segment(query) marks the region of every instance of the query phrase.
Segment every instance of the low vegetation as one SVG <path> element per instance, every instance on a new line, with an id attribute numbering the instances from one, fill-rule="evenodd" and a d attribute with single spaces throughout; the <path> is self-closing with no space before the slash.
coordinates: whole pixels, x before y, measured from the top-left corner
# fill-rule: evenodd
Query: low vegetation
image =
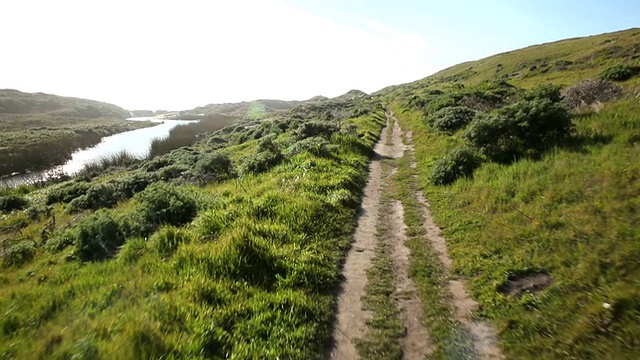
<path id="1" fill-rule="evenodd" d="M 637 325 L 640 268 L 631 258 L 639 252 L 636 210 L 640 196 L 636 183 L 640 173 L 637 161 L 640 120 L 637 99 L 638 77 L 624 75 L 633 64 L 625 49 L 633 49 L 640 40 L 640 31 L 634 29 L 623 32 L 538 46 L 478 61 L 455 67 L 414 83 L 388 89 L 379 95 L 393 103 L 403 127 L 413 132 L 421 188 L 430 202 L 431 209 L 447 240 L 455 274 L 466 279 L 472 296 L 480 302 L 479 315 L 493 322 L 499 333 L 501 347 L 509 358 L 527 359 L 548 358 L 634 358 L 639 350 L 640 329 Z M 448 107 L 461 106 L 460 94 L 494 87 L 499 82 L 508 81 L 511 87 L 499 99 L 492 93 L 480 97 L 500 100 L 478 106 L 463 105 L 477 112 L 471 122 L 453 131 L 442 131 L 432 125 L 436 115 Z M 456 332 L 446 319 L 446 306 L 437 314 L 425 308 L 427 320 L 439 348 L 433 356 L 448 359 Z M 415 269 L 414 277 L 427 303 L 437 305 L 437 298 L 432 299 L 441 286 L 436 269 L 431 274 L 427 262 Z M 414 247 L 413 262 L 421 257 L 422 250 Z M 502 76 L 519 68 L 520 75 Z M 411 206 L 405 203 L 408 219 L 411 215 Z M 396 176 L 403 176 L 402 167 Z"/>
<path id="2" fill-rule="evenodd" d="M 346 109 L 367 109 L 365 116 L 340 118 L 342 129 L 323 112 L 327 104 L 306 105 L 294 120 L 283 114 L 202 134 L 195 143 L 146 160 L 123 164 L 126 158 L 101 161 L 76 178 L 41 189 L 31 189 L 19 196 L 17 188 L 6 194 L 26 198 L 32 211 L 13 209 L 0 222 L 0 238 L 4 245 L 0 295 L 0 303 L 5 311 L 1 320 L 0 355 L 13 358 L 140 358 L 249 358 L 253 357 L 305 359 L 320 357 L 330 334 L 334 299 L 332 294 L 340 278 L 340 263 L 347 250 L 372 148 L 384 123 L 381 109 L 374 101 L 361 99 L 340 105 Z"/>
<path id="3" fill-rule="evenodd" d="M 634 359 L 640 351 L 640 268 L 639 192 L 640 167 L 640 106 L 638 102 L 637 50 L 640 43 L 639 29 L 536 46 L 458 65 L 416 82 L 388 88 L 370 96 L 355 90 L 335 99 L 317 98 L 295 104 L 268 100 L 193 109 L 199 114 L 220 112 L 235 117 L 232 124 L 218 129 L 182 128 L 188 134 L 144 160 L 132 161 L 125 156 L 97 162 L 79 176 L 41 189 L 29 186 L 0 190 L 0 252 L 3 258 L 0 279 L 0 358 L 261 358 L 306 359 L 322 358 L 329 339 L 341 264 L 349 244 L 373 146 L 384 123 L 382 103 L 395 111 L 403 129 L 412 131 L 417 167 L 406 157 L 399 159 L 387 196 L 402 201 L 411 257 L 409 270 L 420 295 L 436 359 L 471 357 L 474 351 L 456 319 L 445 288 L 446 274 L 424 237 L 422 206 L 414 195 L 421 189 L 448 244 L 453 276 L 464 278 L 470 294 L 480 305 L 477 315 L 492 323 L 498 332 L 500 346 L 507 358 Z M 372 357 L 399 357 L 398 338 L 402 336 L 392 293 L 377 290 L 390 288 L 392 278 L 384 246 L 378 248 L 365 303 L 377 314 L 372 319 L 386 343 L 362 342 L 359 349 Z M 94 116 L 80 128 L 67 126 L 60 134 L 93 133 L 103 120 Z M 27 133 L 3 128 L 4 144 L 17 145 Z M 11 115 L 32 127 L 39 118 L 28 112 Z M 30 141 L 44 145 L 49 138 L 29 129 Z"/>

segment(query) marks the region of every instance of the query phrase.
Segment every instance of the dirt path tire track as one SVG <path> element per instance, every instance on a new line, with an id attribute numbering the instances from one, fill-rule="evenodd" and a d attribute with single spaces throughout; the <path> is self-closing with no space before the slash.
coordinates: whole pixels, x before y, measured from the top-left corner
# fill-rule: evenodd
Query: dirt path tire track
<path id="1" fill-rule="evenodd" d="M 406 231 L 406 226 L 404 222 L 404 209 L 402 203 L 397 200 L 392 200 L 388 215 L 389 223 L 389 233 L 393 235 L 390 242 L 391 248 L 391 255 L 396 273 L 396 296 L 399 307 L 402 312 L 402 320 L 406 329 L 406 334 L 401 340 L 400 344 L 403 350 L 403 359 L 410 360 L 422 359 L 433 353 L 433 344 L 430 338 L 429 333 L 423 323 L 424 314 L 422 303 L 418 295 L 417 289 L 413 281 L 409 276 L 409 259 L 412 251 L 404 245 L 407 240 Z"/>
<path id="2" fill-rule="evenodd" d="M 451 272 L 452 262 L 445 239 L 441 235 L 441 231 L 435 222 L 430 211 L 430 204 L 420 191 L 416 193 L 416 199 L 423 207 L 424 226 L 427 236 L 427 240 L 438 255 L 438 259 L 449 276 L 446 287 L 451 297 L 453 303 L 455 320 L 459 322 L 470 335 L 474 350 L 478 358 L 484 360 L 503 359 L 504 357 L 500 349 L 497 345 L 497 338 L 496 333 L 492 326 L 485 322 L 472 319 L 473 314 L 478 310 L 478 303 L 470 297 L 466 289 L 466 285 L 464 279 L 455 279 L 451 277 Z M 407 148 L 411 161 L 410 168 L 416 168 L 417 166 L 413 145 L 408 145 Z M 412 133 L 408 131 L 405 136 L 409 143 L 412 141 Z M 397 119 L 393 118 L 397 124 Z"/>
<path id="3" fill-rule="evenodd" d="M 336 318 L 333 331 L 333 342 L 330 357 L 332 359 L 358 359 L 357 352 L 353 340 L 361 337 L 365 334 L 366 326 L 366 321 L 370 316 L 370 312 L 362 309 L 362 299 L 367 281 L 367 271 L 371 266 L 377 240 L 376 237 L 378 212 L 380 205 L 380 191 L 382 180 L 381 160 L 386 154 L 387 129 L 389 124 L 387 118 L 387 125 L 382 130 L 381 136 L 374 148 L 375 154 L 369 166 L 369 178 L 363 192 L 363 197 L 353 241 L 342 270 L 345 279 L 338 290 L 338 300 Z"/>
<path id="4" fill-rule="evenodd" d="M 433 352 L 433 346 L 428 332 L 423 323 L 424 316 L 422 303 L 418 296 L 417 289 L 409 274 L 409 259 L 412 251 L 404 244 L 407 240 L 406 231 L 407 227 L 404 220 L 404 209 L 401 201 L 393 199 L 388 209 L 389 213 L 386 217 L 390 238 L 386 239 L 390 245 L 391 254 L 396 274 L 396 297 L 406 331 L 405 335 L 401 340 L 400 344 L 403 350 L 403 359 L 410 360 L 423 359 Z M 391 139 L 391 157 L 397 159 L 403 157 L 408 149 L 403 142 L 402 130 L 397 119 L 390 112 L 387 117 L 393 119 L 394 124 Z M 397 171 L 397 167 L 394 167 L 388 176 L 392 177 Z"/>
<path id="5" fill-rule="evenodd" d="M 388 139 L 389 124 L 392 114 L 387 114 L 387 125 L 382 131 L 382 135 L 374 149 L 376 154 L 370 164 L 369 179 L 365 187 L 360 216 L 354 236 L 354 240 L 343 269 L 345 280 L 339 291 L 338 300 L 338 309 L 334 326 L 334 343 L 330 355 L 331 359 L 357 359 L 358 355 L 353 340 L 366 336 L 366 321 L 371 315 L 369 311 L 362 310 L 362 298 L 365 294 L 365 287 L 367 283 L 367 270 L 371 267 L 377 240 L 376 233 L 378 220 L 385 221 L 388 226 L 387 237 L 379 241 L 386 241 L 389 245 L 396 275 L 395 296 L 397 300 L 406 333 L 400 344 L 403 350 L 403 359 L 423 359 L 432 352 L 433 346 L 423 322 L 423 308 L 415 285 L 409 275 L 409 264 L 410 250 L 404 245 L 407 239 L 404 218 L 404 210 L 401 202 L 393 199 L 384 210 L 389 212 L 379 217 L 379 211 L 381 207 L 381 191 L 385 184 L 384 177 L 389 180 L 398 169 L 394 167 L 389 174 L 383 174 L 381 163 L 382 158 L 398 159 L 404 156 L 406 148 L 402 140 L 402 131 L 397 120 L 394 121 L 391 137 Z"/>
<path id="6" fill-rule="evenodd" d="M 457 321 L 462 324 L 471 336 L 474 349 L 479 359 L 503 359 L 504 357 L 500 349 L 497 345 L 497 338 L 495 330 L 488 323 L 472 319 L 473 314 L 478 310 L 478 303 L 469 296 L 464 279 L 449 278 L 447 282 L 447 290 L 451 294 L 453 303 L 455 310 L 454 314 Z M 450 276 L 450 270 L 452 262 L 448 254 L 448 249 L 445 240 L 440 234 L 440 229 L 435 223 L 429 209 L 429 204 L 421 192 L 417 192 L 416 196 L 418 200 L 424 207 L 424 215 L 425 221 L 424 226 L 427 232 L 428 241 L 429 241 L 438 254 L 439 259 Z"/>

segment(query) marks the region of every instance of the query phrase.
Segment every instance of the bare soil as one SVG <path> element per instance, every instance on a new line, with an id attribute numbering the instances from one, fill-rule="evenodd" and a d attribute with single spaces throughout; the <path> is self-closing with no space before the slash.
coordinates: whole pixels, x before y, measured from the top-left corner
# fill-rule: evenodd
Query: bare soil
<path id="1" fill-rule="evenodd" d="M 370 312 L 362 309 L 362 298 L 365 294 L 365 288 L 367 281 L 367 270 L 371 267 L 376 241 L 377 223 L 381 206 L 380 195 L 384 182 L 380 161 L 385 158 L 399 158 L 404 155 L 406 148 L 402 141 L 402 132 L 396 119 L 388 144 L 387 141 L 389 121 L 392 115 L 387 113 L 387 126 L 383 129 L 381 137 L 374 149 L 375 155 L 369 167 L 369 179 L 365 189 L 358 222 L 351 249 L 348 254 L 343 270 L 344 281 L 339 290 L 338 307 L 333 337 L 334 341 L 330 355 L 331 359 L 354 359 L 359 358 L 353 341 L 366 335 L 366 322 L 371 316 Z M 406 332 L 401 342 L 405 359 L 422 359 L 433 351 L 433 345 L 426 329 L 422 323 L 423 309 L 414 284 L 408 273 L 410 250 L 403 244 L 406 240 L 403 206 L 398 200 L 392 200 L 389 213 L 383 216 L 390 236 L 382 240 L 389 242 L 396 275 L 396 287 L 395 292 Z M 385 177 L 391 177 L 397 172 L 396 167 Z"/>
<path id="2" fill-rule="evenodd" d="M 387 125 L 382 131 L 381 137 L 374 147 L 375 154 L 369 166 L 369 178 L 363 192 L 363 196 L 356 229 L 354 235 L 351 249 L 348 253 L 342 272 L 344 280 L 338 291 L 338 299 L 336 319 L 334 324 L 333 337 L 333 344 L 330 355 L 330 359 L 357 359 L 357 352 L 353 341 L 364 336 L 366 328 L 366 321 L 371 315 L 369 311 L 363 310 L 361 299 L 365 292 L 365 286 L 367 282 L 367 270 L 371 267 L 376 241 L 377 222 L 380 205 L 380 191 L 382 180 L 381 160 L 386 154 Z"/>
<path id="3" fill-rule="evenodd" d="M 507 282 L 500 288 L 501 292 L 506 295 L 518 297 L 528 293 L 531 294 L 537 294 L 552 284 L 552 279 L 550 275 L 544 273 L 532 272 L 526 274 L 511 276 Z"/>
<path id="4" fill-rule="evenodd" d="M 388 224 L 389 234 L 392 234 L 392 238 L 388 240 L 391 246 L 391 255 L 396 273 L 396 296 L 400 310 L 402 311 L 402 320 L 406 329 L 406 333 L 401 342 L 401 346 L 403 350 L 403 358 L 408 360 L 423 359 L 427 356 L 433 353 L 434 348 L 427 329 L 422 322 L 424 315 L 421 301 L 417 294 L 417 289 L 413 281 L 409 276 L 409 267 L 408 260 L 410 256 L 410 249 L 405 246 L 406 237 L 406 226 L 404 222 L 404 209 L 400 201 L 393 200 L 390 207 L 390 211 L 388 217 Z"/>

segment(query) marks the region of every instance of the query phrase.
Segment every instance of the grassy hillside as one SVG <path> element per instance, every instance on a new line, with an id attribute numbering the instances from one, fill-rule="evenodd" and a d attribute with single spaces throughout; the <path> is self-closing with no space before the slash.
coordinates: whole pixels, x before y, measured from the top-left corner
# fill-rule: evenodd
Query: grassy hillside
<path id="1" fill-rule="evenodd" d="M 393 106 L 404 128 L 413 132 L 420 182 L 448 244 L 456 275 L 467 279 L 470 292 L 481 303 L 480 315 L 494 322 L 507 357 L 519 359 L 559 358 L 586 359 L 634 359 L 640 351 L 640 264 L 637 259 L 640 254 L 640 126 L 640 29 L 631 30 L 534 46 L 455 66 L 413 83 L 387 88 L 375 95 Z M 416 280 L 436 294 L 444 287 L 445 279 L 417 276 Z M 427 311 L 429 327 L 437 334 L 451 320 Z M 446 332 L 437 341 L 436 357 L 446 358 L 447 344 L 451 341 Z M 617 81 L 576 84 L 583 80 L 599 78 Z"/>
<path id="2" fill-rule="evenodd" d="M 129 116 L 129 112 L 117 106 L 97 101 L 59 96 L 41 93 L 25 93 L 15 90 L 0 90 L 0 176 L 18 172 L 42 170 L 66 162 L 75 150 L 97 144 L 102 137 L 125 131 L 153 125 L 147 122 L 130 122 L 123 120 Z"/>
<path id="3" fill-rule="evenodd" d="M 0 275 L 0 357 L 5 358 L 237 358 L 270 358 L 309 359 L 321 357 L 329 336 L 334 302 L 333 291 L 340 278 L 339 265 L 348 246 L 371 150 L 385 120 L 377 103 L 361 100 L 357 102 L 333 102 L 311 105 L 259 121 L 249 121 L 206 134 L 197 143 L 148 160 L 83 176 L 39 191 L 22 187 L 0 197 L 5 213 L 0 222 L 3 264 Z M 340 109 L 344 117 L 326 118 L 327 109 Z"/>
<path id="4" fill-rule="evenodd" d="M 384 124 L 383 106 L 393 109 L 403 128 L 412 132 L 417 167 L 408 156 L 398 160 L 399 170 L 393 177 L 392 195 L 407 200 L 420 186 L 447 241 L 455 275 L 466 280 L 471 294 L 480 304 L 479 315 L 495 324 L 505 356 L 516 359 L 635 359 L 640 351 L 640 185 L 640 77 L 638 51 L 640 30 L 632 30 L 535 46 L 455 66 L 416 82 L 390 87 L 370 96 L 355 90 L 335 99 L 318 98 L 295 104 L 262 101 L 211 106 L 196 110 L 227 126 L 213 130 L 193 129 L 198 141 L 168 152 L 160 149 L 154 159 L 93 167 L 74 179 L 42 189 L 25 186 L 0 192 L 0 255 L 0 308 L 0 358 L 216 358 L 262 358 L 305 359 L 322 358 L 329 338 L 341 265 L 349 244 L 373 146 Z M 435 348 L 432 358 L 449 359 L 460 344 L 445 287 L 445 273 L 422 238 L 421 205 L 406 203 L 411 255 L 410 272 L 422 297 L 425 317 Z"/>

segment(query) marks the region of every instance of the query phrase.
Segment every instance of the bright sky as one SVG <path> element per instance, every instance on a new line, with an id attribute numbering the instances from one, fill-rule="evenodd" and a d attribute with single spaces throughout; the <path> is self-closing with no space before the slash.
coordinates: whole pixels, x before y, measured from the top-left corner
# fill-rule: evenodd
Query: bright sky
<path id="1" fill-rule="evenodd" d="M 129 109 L 187 109 L 210 103 L 235 102 L 261 98 L 301 100 L 317 95 L 337 96 L 351 89 L 373 92 L 386 86 L 417 80 L 448 66 L 525 46 L 571 37 L 596 34 L 640 26 L 640 0 L 386 0 L 183 0 L 179 1 L 113 0 L 1 0 L 0 5 L 0 88 L 12 88 L 28 92 L 43 92 L 87 98 L 113 103 Z"/>

